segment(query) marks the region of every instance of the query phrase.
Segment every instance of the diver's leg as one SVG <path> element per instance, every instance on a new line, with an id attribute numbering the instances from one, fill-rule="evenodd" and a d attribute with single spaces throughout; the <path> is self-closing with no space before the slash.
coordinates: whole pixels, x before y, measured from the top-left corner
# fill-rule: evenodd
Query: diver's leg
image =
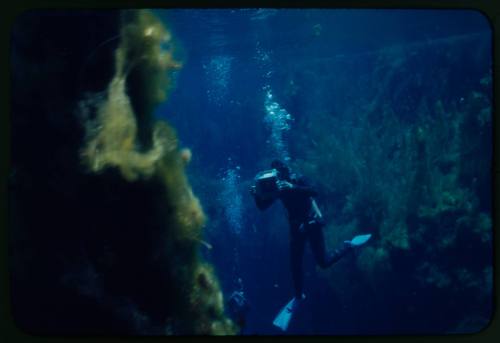
<path id="1" fill-rule="evenodd" d="M 352 250 L 351 246 L 344 244 L 339 248 L 335 249 L 333 253 L 327 254 L 326 251 L 323 232 L 321 225 L 313 225 L 307 229 L 308 236 L 311 247 L 317 263 L 321 268 L 327 268 L 335 263 Z"/>
<path id="2" fill-rule="evenodd" d="M 293 230 L 296 231 L 291 234 L 290 249 L 290 254 L 291 268 L 293 281 L 295 292 L 295 296 L 299 299 L 301 299 L 303 291 L 303 257 L 306 238 L 305 234 L 298 232 L 298 230 Z"/>

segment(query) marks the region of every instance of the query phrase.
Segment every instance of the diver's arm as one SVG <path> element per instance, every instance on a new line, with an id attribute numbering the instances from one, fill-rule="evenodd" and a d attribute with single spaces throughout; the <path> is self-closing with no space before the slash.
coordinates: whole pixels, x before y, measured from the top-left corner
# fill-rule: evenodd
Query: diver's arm
<path id="1" fill-rule="evenodd" d="M 309 186 L 305 186 L 295 185 L 292 189 L 293 191 L 301 193 L 306 196 L 317 196 L 318 193 L 311 187 Z"/>
<path id="2" fill-rule="evenodd" d="M 303 179 L 299 179 L 299 181 L 298 182 L 294 184 L 286 181 L 279 181 L 278 186 L 279 189 L 281 193 L 285 193 L 292 192 L 301 194 L 305 196 L 317 196 L 318 193 L 311 186 L 307 185 Z"/>

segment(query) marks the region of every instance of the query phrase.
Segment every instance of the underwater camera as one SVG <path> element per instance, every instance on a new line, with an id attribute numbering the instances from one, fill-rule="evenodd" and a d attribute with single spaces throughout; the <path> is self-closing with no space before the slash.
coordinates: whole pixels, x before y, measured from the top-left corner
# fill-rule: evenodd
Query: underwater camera
<path id="1" fill-rule="evenodd" d="M 268 198 L 272 197 L 278 193 L 277 180 L 278 182 L 278 172 L 275 168 L 270 170 L 267 170 L 260 172 L 256 175 L 255 180 L 256 194 L 260 197 Z"/>

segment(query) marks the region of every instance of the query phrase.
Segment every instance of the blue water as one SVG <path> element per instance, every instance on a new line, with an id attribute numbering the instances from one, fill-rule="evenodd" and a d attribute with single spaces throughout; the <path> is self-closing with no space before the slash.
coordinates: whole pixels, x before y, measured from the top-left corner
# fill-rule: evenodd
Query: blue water
<path id="1" fill-rule="evenodd" d="M 303 144 L 311 142 L 302 130 L 313 117 L 325 112 L 336 118 L 338 125 L 332 128 L 331 133 L 351 132 L 354 141 L 358 122 L 346 112 L 358 103 L 361 112 L 374 100 L 391 103 L 402 125 L 394 132 L 407 132 L 423 115 L 439 117 L 439 112 L 421 110 L 418 99 L 425 97 L 463 110 L 469 93 L 478 89 L 481 79 L 491 71 L 491 35 L 489 23 L 479 12 L 442 10 L 332 10 L 221 9 L 156 11 L 173 31 L 183 68 L 175 75 L 176 85 L 167 102 L 158 108 L 156 116 L 168 120 L 177 130 L 181 143 L 193 151 L 193 159 L 188 168 L 191 183 L 209 218 L 204 237 L 214 248 L 201 252 L 215 267 L 226 297 L 236 288 L 236 279 L 241 278 L 251 308 L 244 334 L 282 334 L 271 322 L 279 310 L 293 295 L 289 266 L 288 229 L 285 210 L 277 203 L 265 212 L 258 211 L 248 191 L 253 178 L 258 171 L 269 168 L 271 159 L 308 160 L 309 156 Z M 333 266 L 330 274 L 316 269 L 311 253 L 307 249 L 304 260 L 304 281 L 307 300 L 290 325 L 289 334 L 447 333 L 452 331 L 457 323 L 480 318 L 470 332 L 485 325 L 491 310 L 486 304 L 474 309 L 469 303 L 452 307 L 453 299 L 441 300 L 442 289 L 430 292 L 413 280 L 407 269 L 415 266 L 416 261 L 428 259 L 442 268 L 439 259 L 411 249 L 402 255 L 392 254 L 392 270 L 382 289 L 370 284 L 370 277 L 359 268 L 355 257 L 348 258 Z M 348 222 L 347 214 L 342 214 L 349 188 L 347 184 L 336 192 L 337 197 L 322 196 L 319 207 L 329 207 L 329 217 L 335 216 L 339 226 Z M 480 203 L 476 210 L 490 214 L 489 174 L 478 173 L 479 186 L 472 188 Z M 484 135 L 477 135 L 477 143 L 487 162 L 492 148 L 487 127 Z M 471 270 L 482 269 L 492 264 L 487 255 L 465 264 Z M 398 72 L 389 84 L 384 83 L 383 77 L 402 64 L 407 66 L 404 73 Z M 353 213 L 360 224 L 378 225 L 365 213 Z M 462 294 L 475 298 L 477 289 L 472 287 Z M 457 239 L 457 256 L 462 253 Z M 383 232 L 373 239 L 383 240 Z M 428 245 L 437 244 L 429 236 Z M 336 278 L 343 279 L 334 287 Z M 334 178 L 338 170 L 330 170 Z M 372 118 L 376 128 L 378 118 Z M 331 239 L 326 245 L 333 248 Z"/>

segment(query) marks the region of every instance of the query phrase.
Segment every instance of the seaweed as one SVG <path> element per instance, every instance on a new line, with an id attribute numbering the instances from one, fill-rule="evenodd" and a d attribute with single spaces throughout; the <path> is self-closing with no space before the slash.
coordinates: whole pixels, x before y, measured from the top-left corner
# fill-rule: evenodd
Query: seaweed
<path id="1" fill-rule="evenodd" d="M 420 284 L 426 294 L 437 294 L 445 289 L 449 296 L 441 298 L 443 312 L 458 297 L 463 298 L 472 291 L 481 305 L 463 301 L 463 308 L 448 319 L 451 323 L 472 308 L 483 316 L 488 316 L 490 288 L 483 272 L 491 263 L 491 196 L 488 191 L 490 178 L 491 107 L 489 81 L 492 72 L 484 69 L 454 88 L 446 80 L 460 71 L 458 57 L 463 46 L 452 41 L 444 41 L 430 53 L 427 46 L 382 50 L 372 60 L 372 73 L 363 86 L 342 73 L 335 75 L 335 83 L 345 81 L 346 88 L 332 100 L 355 93 L 360 97 L 340 110 L 329 112 L 317 106 L 297 124 L 298 140 L 292 149 L 297 158 L 296 165 L 320 187 L 323 207 L 333 233 L 327 235 L 332 246 L 353 235 L 368 232 L 374 234 L 373 242 L 357 256 L 357 265 L 370 288 L 390 288 L 395 278 L 405 285 Z M 317 75 L 311 83 L 328 85 L 329 76 Z M 338 274 L 331 271 L 331 285 L 335 289 L 346 285 L 337 281 Z M 423 69 L 418 59 L 429 61 L 429 68 Z M 476 40 L 477 50 L 486 51 L 485 45 Z M 407 305 L 407 316 L 419 306 Z M 329 101 L 324 99 L 322 108 L 329 108 Z"/>
<path id="2" fill-rule="evenodd" d="M 224 317 L 223 300 L 213 269 L 202 263 L 197 254 L 197 250 L 202 234 L 201 230 L 205 223 L 205 215 L 198 199 L 192 192 L 184 170 L 191 157 L 190 149 L 179 149 L 175 132 L 167 123 L 160 121 L 152 122 L 152 148 L 147 151 L 140 151 L 137 134 L 139 121 L 151 121 L 152 112 L 155 106 L 166 99 L 166 91 L 170 84 L 167 74 L 180 68 L 180 63 L 174 60 L 171 52 L 162 50 L 162 46 L 170 41 L 170 33 L 150 12 L 142 10 L 129 16 L 123 25 L 121 42 L 116 51 L 115 74 L 109 85 L 106 99 L 100 104 L 95 122 L 91 127 L 97 127 L 96 132 L 87 134 L 89 138 L 82 154 L 84 162 L 92 172 L 97 173 L 109 167 L 118 168 L 125 180 L 132 182 L 140 178 L 147 179 L 156 179 L 164 186 L 166 195 L 164 207 L 172 209 L 168 213 L 167 226 L 163 229 L 168 231 L 167 259 L 177 261 L 170 264 L 179 299 L 178 308 L 178 319 L 173 314 L 173 319 L 177 324 L 173 331 L 179 330 L 184 333 L 207 334 L 226 334 L 235 332 L 235 328 L 231 321 Z M 127 83 L 136 84 L 131 93 L 137 99 L 136 114 L 126 91 Z"/>
<path id="3" fill-rule="evenodd" d="M 13 101 L 13 169 L 16 175 L 10 182 L 11 251 L 13 312 L 19 326 L 32 334 L 235 334 L 238 328 L 225 316 L 222 296 L 215 272 L 199 255 L 206 217 L 200 202 L 193 192 L 186 174 L 192 151 L 180 147 L 175 130 L 168 123 L 154 119 L 153 109 L 166 99 L 174 84 L 173 73 L 183 65 L 175 57 L 175 41 L 170 32 L 150 10 L 125 10 L 101 12 L 34 11 L 20 17 L 14 28 Z M 28 93 L 44 95 L 48 101 L 40 101 L 41 97 L 25 97 Z M 88 34 L 96 24 L 99 30 Z M 34 141 L 38 146 L 37 152 L 32 149 Z"/>

